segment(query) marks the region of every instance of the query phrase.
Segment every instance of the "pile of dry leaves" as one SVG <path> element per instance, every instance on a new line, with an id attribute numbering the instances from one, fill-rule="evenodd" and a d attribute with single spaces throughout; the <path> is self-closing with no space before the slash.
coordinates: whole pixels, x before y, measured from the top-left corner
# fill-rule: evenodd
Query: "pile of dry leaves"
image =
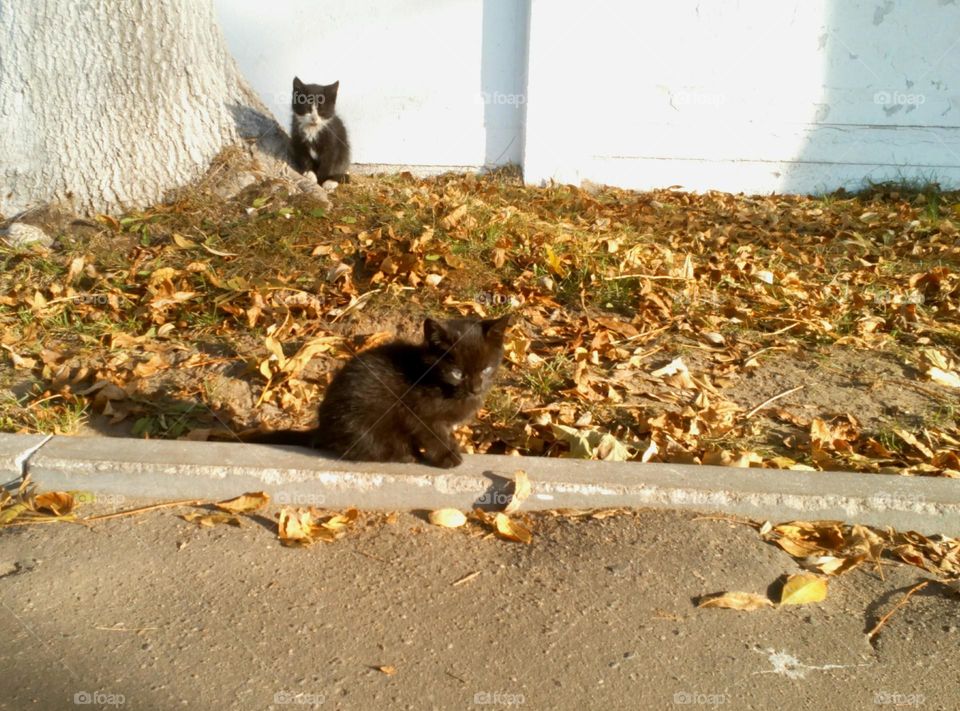
<path id="1" fill-rule="evenodd" d="M 465 446 L 475 452 L 960 476 L 960 434 L 956 414 L 960 391 L 960 204 L 956 194 L 888 188 L 861 195 L 748 197 L 717 193 L 586 191 L 567 186 L 527 187 L 507 174 L 482 177 L 455 175 L 423 180 L 404 175 L 358 179 L 338 190 L 336 204 L 327 208 L 273 184 L 254 185 L 227 202 L 208 191 L 186 191 L 171 203 L 121 217 L 39 222 L 57 237 L 53 249 L 0 247 L 0 384 L 11 392 L 0 405 L 0 429 L 7 431 L 107 432 L 146 437 L 223 437 L 255 427 L 309 426 L 329 377 L 344 358 L 396 335 L 417 336 L 423 316 L 518 314 L 509 336 L 504 373 L 476 423 L 460 431 Z"/>

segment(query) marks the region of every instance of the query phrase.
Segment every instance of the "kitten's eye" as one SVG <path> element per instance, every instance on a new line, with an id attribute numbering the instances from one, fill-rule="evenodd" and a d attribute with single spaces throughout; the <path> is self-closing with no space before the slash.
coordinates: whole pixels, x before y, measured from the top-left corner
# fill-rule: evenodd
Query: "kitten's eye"
<path id="1" fill-rule="evenodd" d="M 457 368 L 454 368 L 449 371 L 449 375 L 451 379 L 455 381 L 459 381 L 463 379 L 463 374 L 461 370 Z"/>
<path id="2" fill-rule="evenodd" d="M 485 377 L 486 376 L 490 375 L 494 370 L 493 366 L 487 366 L 487 367 L 483 369 L 482 373 Z"/>

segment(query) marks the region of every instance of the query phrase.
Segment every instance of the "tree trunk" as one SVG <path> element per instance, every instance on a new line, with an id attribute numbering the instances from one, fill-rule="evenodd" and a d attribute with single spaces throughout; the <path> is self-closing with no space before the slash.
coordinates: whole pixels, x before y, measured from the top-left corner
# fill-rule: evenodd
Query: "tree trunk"
<path id="1" fill-rule="evenodd" d="M 82 213 L 110 212 L 140 207 L 160 201 L 168 191 L 199 178 L 221 149 L 254 135 L 277 157 L 283 156 L 285 135 L 241 75 L 219 30 L 211 0 L 87 0 L 67 3 L 62 0 L 3 0 L 0 4 L 0 215 L 8 217 L 39 204 L 58 203 Z"/>

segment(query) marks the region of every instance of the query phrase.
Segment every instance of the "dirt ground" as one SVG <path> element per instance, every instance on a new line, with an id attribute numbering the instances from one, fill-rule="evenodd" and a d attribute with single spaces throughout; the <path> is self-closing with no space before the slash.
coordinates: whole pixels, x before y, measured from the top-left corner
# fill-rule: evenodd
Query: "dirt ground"
<path id="1" fill-rule="evenodd" d="M 309 426 L 331 373 L 350 355 L 392 337 L 419 338 L 424 317 L 514 315 L 503 369 L 477 421 L 459 433 L 468 451 L 553 456 L 569 455 L 785 468 L 845 469 L 915 475 L 960 476 L 960 354 L 959 197 L 929 187 L 885 186 L 857 196 L 744 196 L 525 186 L 509 173 L 418 179 L 408 175 L 360 177 L 337 190 L 332 204 L 319 203 L 276 181 L 249 185 L 236 194 L 222 191 L 223 171 L 158 206 L 117 217 L 40 212 L 27 218 L 54 238 L 51 247 L 0 247 L 0 387 L 0 431 L 147 437 L 230 438 L 251 430 Z M 617 447 L 593 447 L 604 436 Z"/>

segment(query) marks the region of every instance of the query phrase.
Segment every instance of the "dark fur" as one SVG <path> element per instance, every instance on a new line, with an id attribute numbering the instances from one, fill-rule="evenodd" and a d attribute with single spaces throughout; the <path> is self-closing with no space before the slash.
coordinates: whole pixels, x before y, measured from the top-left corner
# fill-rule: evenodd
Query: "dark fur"
<path id="1" fill-rule="evenodd" d="M 440 467 L 454 467 L 463 461 L 452 431 L 454 427 L 471 419 L 482 404 L 484 396 L 491 386 L 503 356 L 503 339 L 510 317 L 488 320 L 458 319 L 441 323 L 428 319 L 424 323 L 424 342 L 419 344 L 397 341 L 368 350 L 349 360 L 333 379 L 320 406 L 318 428 L 308 432 L 279 432 L 259 438 L 254 441 L 306 445 L 331 452 L 346 460 L 420 462 Z M 454 377 L 457 369 L 463 374 L 459 381 Z"/>
<path id="2" fill-rule="evenodd" d="M 313 171 L 321 184 L 328 179 L 346 183 L 350 159 L 350 147 L 346 128 L 335 112 L 339 81 L 329 85 L 305 84 L 295 77 L 293 81 L 291 139 L 292 158 L 295 166 L 302 173 Z M 330 120 L 316 137 L 308 137 L 304 132 L 297 117 L 310 115 L 315 106 L 320 118 Z M 316 158 L 310 152 L 312 147 Z"/>

